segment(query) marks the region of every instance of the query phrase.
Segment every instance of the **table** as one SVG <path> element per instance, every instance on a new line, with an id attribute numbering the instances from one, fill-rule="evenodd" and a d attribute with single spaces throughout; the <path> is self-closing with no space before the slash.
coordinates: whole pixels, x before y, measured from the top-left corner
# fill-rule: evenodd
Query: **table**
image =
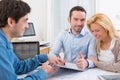
<path id="1" fill-rule="evenodd" d="M 50 47 L 48 46 L 40 46 L 40 53 L 42 54 L 51 52 L 50 51 Z"/>
<path id="2" fill-rule="evenodd" d="M 101 80 L 96 76 L 103 75 L 118 75 L 119 74 L 120 76 L 120 73 L 115 73 L 102 70 L 97 68 L 92 68 L 94 69 L 88 69 L 82 72 L 76 71 L 74 70 L 60 69 L 54 73 L 50 74 L 46 80 Z"/>
<path id="3" fill-rule="evenodd" d="M 58 69 L 56 72 L 49 74 L 47 79 L 45 80 L 101 80 L 96 76 L 103 75 L 120 75 L 120 73 L 115 73 L 102 70 L 97 68 L 92 68 L 94 69 L 88 69 L 82 72 L 68 69 Z M 40 67 L 37 68 L 37 69 L 32 72 L 28 73 L 28 74 L 20 75 L 19 74 L 18 78 L 22 78 L 28 75 L 29 74 L 30 74 L 37 72 L 39 69 L 40 71 Z"/>

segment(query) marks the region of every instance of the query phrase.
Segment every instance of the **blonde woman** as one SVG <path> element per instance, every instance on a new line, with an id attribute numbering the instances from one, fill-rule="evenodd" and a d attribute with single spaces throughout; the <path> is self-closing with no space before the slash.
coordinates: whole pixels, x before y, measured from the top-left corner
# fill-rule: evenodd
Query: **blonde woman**
<path id="1" fill-rule="evenodd" d="M 115 30 L 113 25 L 110 19 L 105 15 L 101 13 L 97 14 L 96 14 L 89 19 L 87 21 L 87 26 L 90 31 L 96 39 L 97 41 L 96 45 L 96 49 L 98 57 L 98 60 L 97 60 L 93 58 L 91 58 L 96 66 L 101 69 L 108 71 L 116 72 L 120 72 L 120 38 Z"/>

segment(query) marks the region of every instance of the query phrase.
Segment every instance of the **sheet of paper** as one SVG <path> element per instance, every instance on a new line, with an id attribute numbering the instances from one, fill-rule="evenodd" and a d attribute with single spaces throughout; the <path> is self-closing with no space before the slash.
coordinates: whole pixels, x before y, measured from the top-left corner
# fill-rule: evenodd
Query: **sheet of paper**
<path id="1" fill-rule="evenodd" d="M 78 68 L 75 63 L 70 63 L 66 62 L 64 66 L 59 65 L 55 65 L 61 68 L 71 69 L 80 71 L 84 71 L 83 70 Z"/>
<path id="2" fill-rule="evenodd" d="M 118 75 L 116 74 L 120 75 L 120 73 L 115 73 L 102 70 L 97 68 L 92 68 L 94 69 L 88 69 L 84 71 L 80 72 L 82 71 L 78 71 L 66 69 L 60 69 L 54 73 L 49 75 L 47 79 L 45 80 L 102 80 L 98 78 L 98 75 Z"/>
<path id="3" fill-rule="evenodd" d="M 99 75 L 98 78 L 102 80 L 120 80 L 120 74 L 118 75 Z"/>

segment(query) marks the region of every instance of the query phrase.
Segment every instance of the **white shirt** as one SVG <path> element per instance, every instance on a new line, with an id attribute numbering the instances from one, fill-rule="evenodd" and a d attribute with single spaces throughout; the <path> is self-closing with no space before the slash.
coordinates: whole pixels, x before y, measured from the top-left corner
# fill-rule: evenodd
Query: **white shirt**
<path id="1" fill-rule="evenodd" d="M 115 40 L 112 40 L 110 46 L 107 50 L 104 50 L 100 49 L 100 56 L 98 56 L 98 58 L 100 61 L 109 62 L 114 62 L 114 54 L 112 52 L 112 48 L 113 48 L 115 44 Z"/>

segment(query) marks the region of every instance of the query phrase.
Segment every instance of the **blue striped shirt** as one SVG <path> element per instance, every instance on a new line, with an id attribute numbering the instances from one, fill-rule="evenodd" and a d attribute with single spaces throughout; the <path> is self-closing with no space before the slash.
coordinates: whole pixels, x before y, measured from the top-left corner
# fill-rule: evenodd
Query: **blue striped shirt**
<path id="1" fill-rule="evenodd" d="M 95 47 L 96 44 L 95 39 L 88 31 L 85 31 L 85 29 L 83 29 L 80 34 L 76 35 L 73 35 L 70 30 L 68 31 L 62 31 L 58 36 L 52 48 L 51 49 L 50 54 L 54 54 L 54 55 L 58 56 L 61 50 L 63 50 L 64 55 L 64 59 L 66 62 L 70 62 L 74 63 L 77 58 L 79 58 L 79 54 L 81 51 L 84 57 L 85 58 L 87 59 L 89 63 L 89 66 L 87 67 L 91 68 L 95 66 L 94 65 L 92 61 L 90 60 L 88 60 L 87 58 L 91 56 L 93 56 L 97 57 Z"/>

